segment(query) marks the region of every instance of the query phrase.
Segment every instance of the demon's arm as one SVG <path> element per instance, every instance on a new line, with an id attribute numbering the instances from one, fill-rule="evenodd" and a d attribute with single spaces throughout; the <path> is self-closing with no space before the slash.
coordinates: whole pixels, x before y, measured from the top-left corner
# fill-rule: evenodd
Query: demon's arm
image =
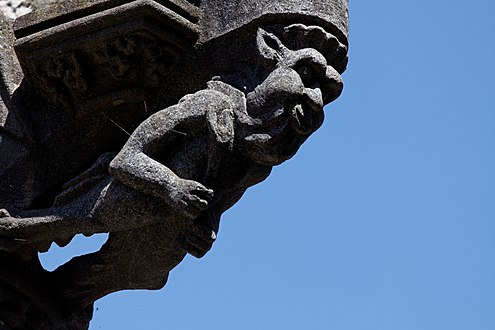
<path id="1" fill-rule="evenodd" d="M 207 208 L 209 202 L 213 196 L 213 191 L 197 181 L 185 179 L 180 177 L 164 164 L 152 158 L 155 154 L 163 154 L 185 141 L 188 135 L 198 135 L 197 130 L 206 128 L 207 114 L 216 109 L 228 108 L 229 102 L 220 93 L 204 90 L 185 97 L 178 104 L 155 113 L 146 120 L 135 130 L 119 153 L 110 164 L 109 168 L 110 174 L 123 184 L 131 188 L 160 198 L 171 206 L 183 211 L 188 215 L 194 218 L 198 216 L 199 212 Z"/>

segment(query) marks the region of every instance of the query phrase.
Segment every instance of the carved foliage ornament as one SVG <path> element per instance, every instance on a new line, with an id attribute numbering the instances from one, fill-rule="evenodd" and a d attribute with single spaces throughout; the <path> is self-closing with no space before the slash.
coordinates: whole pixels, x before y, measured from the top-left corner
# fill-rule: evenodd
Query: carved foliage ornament
<path id="1" fill-rule="evenodd" d="M 37 64 L 36 73 L 37 79 L 35 85 L 39 88 L 39 92 L 51 103 L 68 111 L 72 111 L 71 107 L 93 94 L 98 93 L 95 89 L 100 88 L 99 83 L 95 82 L 93 77 L 108 74 L 113 78 L 115 85 L 119 81 L 125 84 L 133 83 L 147 86 L 156 87 L 167 78 L 167 76 L 177 64 L 180 54 L 180 50 L 161 40 L 150 32 L 144 31 L 130 33 L 125 36 L 104 41 L 99 47 L 83 48 L 76 51 L 62 54 L 47 58 Z"/>
<path id="2" fill-rule="evenodd" d="M 148 85 L 157 86 L 160 82 L 173 68 L 176 64 L 180 53 L 175 49 L 160 40 L 152 34 L 145 31 L 133 33 L 126 36 L 109 40 L 99 49 L 95 51 L 95 54 L 98 64 L 102 65 L 109 74 L 116 80 L 124 80 L 141 81 Z"/>

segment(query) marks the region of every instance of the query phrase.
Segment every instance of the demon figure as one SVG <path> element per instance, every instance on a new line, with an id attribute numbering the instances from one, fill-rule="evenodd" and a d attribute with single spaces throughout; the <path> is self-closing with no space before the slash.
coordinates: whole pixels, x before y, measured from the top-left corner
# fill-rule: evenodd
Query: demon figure
<path id="1" fill-rule="evenodd" d="M 26 211 L 4 209 L 0 211 L 1 249 L 29 258 L 38 251 L 47 249 L 53 241 L 65 246 L 78 233 L 89 235 L 100 232 L 109 232 L 109 238 L 100 251 L 75 258 L 52 272 L 60 289 L 73 305 L 86 306 L 108 293 L 125 289 L 158 289 L 165 285 L 169 271 L 189 253 L 200 258 L 209 250 L 217 235 L 221 215 L 241 198 L 246 189 L 264 180 L 273 167 L 292 157 L 301 145 L 323 122 L 323 106 L 337 98 L 343 88 L 339 72 L 343 71 L 342 55 L 347 49 L 331 34 L 319 27 L 294 24 L 289 26 L 257 28 L 252 37 L 256 50 L 256 70 L 249 69 L 250 75 L 233 73 L 214 77 L 205 89 L 183 97 L 177 104 L 155 113 L 139 125 L 118 153 L 104 153 L 88 170 L 66 183 L 50 208 Z"/>

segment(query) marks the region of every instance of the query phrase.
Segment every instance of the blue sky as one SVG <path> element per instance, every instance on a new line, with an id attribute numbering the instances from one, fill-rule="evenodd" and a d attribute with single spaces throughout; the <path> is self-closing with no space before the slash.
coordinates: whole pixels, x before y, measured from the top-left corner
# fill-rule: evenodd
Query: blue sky
<path id="1" fill-rule="evenodd" d="M 201 260 L 189 257 L 172 272 L 167 286 L 161 291 L 119 292 L 97 302 L 91 329 L 270 330 L 274 329 L 295 330 L 495 330 L 495 81 L 495 0 L 448 0 L 383 1 L 351 0 L 350 64 L 344 76 L 345 90 L 340 99 L 326 108 L 326 123 L 302 148 L 295 158 L 276 168 L 268 180 L 250 190 L 240 202 L 224 215 L 218 240 L 209 254 Z M 69 251 L 42 257 L 48 267 Z"/>

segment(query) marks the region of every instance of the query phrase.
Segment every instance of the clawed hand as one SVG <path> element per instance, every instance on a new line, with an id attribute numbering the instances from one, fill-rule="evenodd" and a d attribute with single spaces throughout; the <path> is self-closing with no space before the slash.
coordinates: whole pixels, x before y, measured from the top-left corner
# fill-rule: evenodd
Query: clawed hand
<path id="1" fill-rule="evenodd" d="M 170 196 L 173 206 L 183 210 L 188 215 L 194 218 L 198 217 L 201 211 L 205 210 L 208 206 L 209 201 L 213 198 L 213 190 L 207 188 L 198 182 L 191 180 L 180 179 L 177 188 L 170 193 Z"/>
<path id="2" fill-rule="evenodd" d="M 216 239 L 216 234 L 209 226 L 197 224 L 191 228 L 186 237 L 186 246 L 187 252 L 194 256 L 198 258 L 202 257 L 211 249 L 212 245 Z"/>

